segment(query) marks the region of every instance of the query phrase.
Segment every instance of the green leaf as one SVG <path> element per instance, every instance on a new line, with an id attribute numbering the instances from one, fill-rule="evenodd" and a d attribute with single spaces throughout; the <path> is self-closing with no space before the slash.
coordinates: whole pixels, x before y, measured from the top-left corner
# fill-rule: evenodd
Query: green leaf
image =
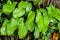
<path id="1" fill-rule="evenodd" d="M 26 25 L 26 28 L 27 26 L 29 31 L 30 29 L 31 33 L 34 29 L 35 24 L 34 23 L 35 14 L 32 10 L 28 15 L 25 25 Z"/>
<path id="2" fill-rule="evenodd" d="M 45 35 L 44 37 L 43 35 L 42 40 L 48 40 L 48 39 Z"/>
<path id="3" fill-rule="evenodd" d="M 11 0 L 7 0 L 7 4 L 12 4 Z"/>
<path id="4" fill-rule="evenodd" d="M 2 9 L 3 13 L 6 13 L 4 14 L 9 15 L 14 9 L 17 3 L 18 2 L 13 2 L 13 3 L 10 1 L 8 1 L 7 4 L 4 4 Z"/>
<path id="5" fill-rule="evenodd" d="M 17 24 L 18 26 L 17 21 L 17 20 L 13 18 L 9 21 L 11 22 L 7 24 L 7 35 L 13 35 L 16 29 L 17 29 Z"/>
<path id="6" fill-rule="evenodd" d="M 36 23 L 38 26 L 40 30 L 40 33 L 41 31 L 44 35 L 47 30 L 48 26 L 48 25 L 51 19 L 50 17 L 49 19 L 49 15 L 48 17 L 46 10 L 42 9 L 41 9 L 37 10 L 37 12 L 36 21 L 35 19 Z"/>
<path id="7" fill-rule="evenodd" d="M 18 32 L 19 38 L 22 38 L 26 36 L 28 31 L 27 28 L 24 23 L 24 19 L 22 18 L 20 18 L 18 22 Z"/>
<path id="8" fill-rule="evenodd" d="M 25 10 L 23 10 L 25 9 L 21 10 L 17 8 L 13 11 L 13 17 L 16 18 L 23 16 L 25 14 Z"/>
<path id="9" fill-rule="evenodd" d="M 36 26 L 35 25 L 34 37 L 37 38 L 39 37 L 40 31 L 38 27 Z"/>
<path id="10" fill-rule="evenodd" d="M 58 23 L 58 28 L 60 33 L 60 23 Z"/>
<path id="11" fill-rule="evenodd" d="M 37 0 L 33 0 L 34 4 L 34 5 L 38 4 L 38 1 Z"/>
<path id="12" fill-rule="evenodd" d="M 38 24 L 38 29 L 39 27 L 41 33 L 42 30 L 44 25 L 43 24 L 43 17 L 40 11 L 38 10 L 37 10 L 36 21 L 35 19 L 37 26 Z"/>
<path id="13" fill-rule="evenodd" d="M 48 13 L 49 15 L 57 19 L 58 20 L 60 20 L 60 10 L 56 8 L 55 8 L 51 3 L 49 7 L 47 7 Z"/>
<path id="14" fill-rule="evenodd" d="M 32 4 L 26 1 L 22 1 L 18 4 L 18 8 L 21 9 L 19 10 L 26 9 L 27 14 L 30 10 L 31 12 L 32 6 Z"/>
<path id="15" fill-rule="evenodd" d="M 33 32 L 34 30 L 35 25 L 32 21 L 31 23 L 26 23 L 26 27 L 27 27 L 29 31 Z"/>
<path id="16" fill-rule="evenodd" d="M 31 11 L 32 7 L 32 4 L 27 2 L 26 3 L 26 8 L 25 6 L 26 10 L 27 13 Z"/>
<path id="17" fill-rule="evenodd" d="M 18 8 L 22 10 L 24 7 L 25 9 L 26 4 L 25 6 L 26 3 L 23 1 L 22 1 L 18 4 Z"/>
<path id="18" fill-rule="evenodd" d="M 54 26 L 52 26 L 51 29 L 53 29 L 53 30 L 57 28 Z"/>
<path id="19" fill-rule="evenodd" d="M 7 28 L 7 24 L 10 22 L 6 19 L 3 24 L 1 28 L 1 35 L 7 35 L 6 28 Z"/>
<path id="20" fill-rule="evenodd" d="M 35 6 L 36 5 L 39 3 L 42 4 L 44 0 L 33 0 Z"/>

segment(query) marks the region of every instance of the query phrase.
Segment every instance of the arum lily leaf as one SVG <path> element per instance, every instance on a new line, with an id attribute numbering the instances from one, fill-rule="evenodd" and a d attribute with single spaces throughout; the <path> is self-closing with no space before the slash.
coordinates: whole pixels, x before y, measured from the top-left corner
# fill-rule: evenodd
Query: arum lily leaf
<path id="1" fill-rule="evenodd" d="M 49 7 L 47 7 L 48 13 L 49 15 L 57 19 L 58 20 L 60 20 L 60 10 L 56 8 L 55 8 L 51 3 Z"/>
<path id="2" fill-rule="evenodd" d="M 31 11 L 32 8 L 32 4 L 27 2 L 26 5 L 26 11 L 27 13 Z"/>
<path id="3" fill-rule="evenodd" d="M 24 7 L 25 9 L 25 4 L 27 4 L 23 1 L 22 1 L 18 4 L 18 8 L 22 10 Z"/>
<path id="4" fill-rule="evenodd" d="M 38 27 L 35 27 L 34 36 L 36 38 L 38 38 L 40 33 L 40 31 Z"/>
<path id="5" fill-rule="evenodd" d="M 28 15 L 26 22 L 26 28 L 27 26 L 29 31 L 30 29 L 31 33 L 34 29 L 35 24 L 34 23 L 35 14 L 32 10 Z"/>
<path id="6" fill-rule="evenodd" d="M 27 12 L 31 11 L 32 8 L 32 4 L 26 1 L 27 2 L 22 1 L 18 4 L 18 8 L 21 9 L 19 10 L 26 9 L 26 13 L 29 13 Z"/>
<path id="7" fill-rule="evenodd" d="M 1 28 L 1 35 L 7 35 L 6 28 L 7 28 L 7 24 L 10 22 L 6 19 L 3 24 Z"/>
<path id="8" fill-rule="evenodd" d="M 19 26 L 18 24 L 18 32 L 19 38 L 22 38 L 26 36 L 28 31 L 27 28 L 24 24 L 24 19 L 22 18 L 20 18 L 18 22 Z"/>
<path id="9" fill-rule="evenodd" d="M 15 30 L 17 29 L 17 20 L 13 18 L 9 21 L 11 22 L 7 24 L 7 34 L 9 35 L 13 35 Z"/>
<path id="10" fill-rule="evenodd" d="M 13 17 L 16 18 L 23 16 L 25 14 L 25 10 L 20 10 L 16 8 L 13 12 Z"/>
<path id="11" fill-rule="evenodd" d="M 13 3 L 8 1 L 7 4 L 4 4 L 2 9 L 3 13 L 6 13 L 4 14 L 9 15 L 14 9 L 17 3 L 18 2 L 13 2 Z M 8 4 L 8 2 L 9 2 L 9 3 Z"/>
<path id="12" fill-rule="evenodd" d="M 35 20 L 37 25 L 38 25 L 39 30 L 40 28 L 40 32 L 41 32 L 44 25 L 43 24 L 43 17 L 40 11 L 38 10 L 37 10 L 36 20 Z"/>
<path id="13" fill-rule="evenodd" d="M 48 18 L 50 17 L 48 16 L 46 10 L 42 9 L 38 9 L 40 10 L 37 10 L 36 22 L 36 23 L 38 26 L 40 30 L 44 35 L 47 30 L 48 26 L 48 25 L 51 19 L 52 18 Z M 42 10 L 44 11 L 41 11 Z"/>

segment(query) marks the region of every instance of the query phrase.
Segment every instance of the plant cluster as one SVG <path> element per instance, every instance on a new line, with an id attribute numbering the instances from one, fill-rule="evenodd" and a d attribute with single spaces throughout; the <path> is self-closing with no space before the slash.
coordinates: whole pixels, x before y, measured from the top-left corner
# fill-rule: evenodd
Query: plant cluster
<path id="1" fill-rule="evenodd" d="M 0 35 L 6 35 L 10 36 L 15 35 L 14 32 L 17 32 L 15 30 L 19 31 L 17 33 L 17 34 L 21 40 L 22 39 L 25 37 L 26 37 L 26 36 L 28 32 L 28 31 L 33 32 L 34 32 L 34 38 L 38 38 L 41 33 L 43 34 L 41 35 L 43 35 L 41 39 L 44 40 L 48 40 L 49 39 L 49 35 L 51 35 L 54 31 L 55 30 L 59 30 L 58 32 L 60 33 L 60 10 L 56 8 L 51 4 L 50 3 L 49 7 L 43 8 L 39 7 L 41 8 L 35 8 L 34 6 L 38 4 L 41 5 L 39 4 L 43 4 L 43 0 L 37 0 L 39 1 L 35 0 L 33 1 L 33 5 L 31 2 L 26 1 L 14 2 L 16 1 L 12 2 L 11 0 L 8 0 L 6 4 L 5 2 L 3 6 L 1 10 L 0 8 L 0 23 L 3 23 L 1 24 L 3 25 L 0 24 Z M 4 15 L 6 15 L 6 17 L 1 17 Z"/>

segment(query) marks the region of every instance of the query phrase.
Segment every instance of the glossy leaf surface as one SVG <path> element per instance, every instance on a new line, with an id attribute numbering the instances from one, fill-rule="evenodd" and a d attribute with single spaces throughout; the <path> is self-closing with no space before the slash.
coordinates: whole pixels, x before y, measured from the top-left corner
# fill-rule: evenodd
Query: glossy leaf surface
<path id="1" fill-rule="evenodd" d="M 17 3 L 18 2 L 13 2 L 12 4 L 12 2 L 8 0 L 7 3 L 8 4 L 4 4 L 2 9 L 3 13 L 6 13 L 4 14 L 9 15 L 14 9 Z"/>
<path id="2" fill-rule="evenodd" d="M 34 23 L 35 14 L 32 10 L 28 15 L 27 19 L 25 25 L 26 23 L 26 26 L 28 29 L 29 30 L 32 32 L 34 29 L 35 24 Z"/>
<path id="3" fill-rule="evenodd" d="M 35 25 L 34 37 L 37 38 L 39 37 L 40 31 L 38 27 L 36 26 Z"/>
<path id="4" fill-rule="evenodd" d="M 27 2 L 21 1 L 18 5 L 18 7 L 20 10 L 25 9 L 27 13 L 30 11 L 31 11 L 32 7 L 31 3 L 30 3 L 26 1 Z"/>
<path id="5" fill-rule="evenodd" d="M 40 10 L 37 10 L 36 22 L 36 23 L 38 26 L 40 30 L 40 33 L 41 31 L 44 35 L 47 30 L 50 19 L 47 14 L 46 10 L 42 9 L 38 9 Z M 42 12 L 42 10 L 43 10 L 43 11 Z"/>
<path id="6" fill-rule="evenodd" d="M 49 5 L 51 6 L 47 7 L 48 13 L 49 15 L 59 20 L 60 20 L 60 10 L 56 8 L 51 4 Z"/>
<path id="7" fill-rule="evenodd" d="M 13 35 L 15 30 L 17 29 L 17 20 L 13 18 L 9 21 L 11 22 L 7 24 L 7 34 L 9 35 Z"/>
<path id="8" fill-rule="evenodd" d="M 6 19 L 3 24 L 1 28 L 1 35 L 7 35 L 6 28 L 7 30 L 7 24 L 10 22 Z"/>
<path id="9" fill-rule="evenodd" d="M 25 14 L 25 10 L 23 10 L 25 9 L 21 10 L 17 8 L 13 11 L 13 17 L 16 18 L 23 16 Z"/>
<path id="10" fill-rule="evenodd" d="M 27 28 L 24 23 L 24 18 L 20 18 L 18 22 L 18 32 L 19 38 L 22 38 L 26 36 L 28 31 Z"/>

